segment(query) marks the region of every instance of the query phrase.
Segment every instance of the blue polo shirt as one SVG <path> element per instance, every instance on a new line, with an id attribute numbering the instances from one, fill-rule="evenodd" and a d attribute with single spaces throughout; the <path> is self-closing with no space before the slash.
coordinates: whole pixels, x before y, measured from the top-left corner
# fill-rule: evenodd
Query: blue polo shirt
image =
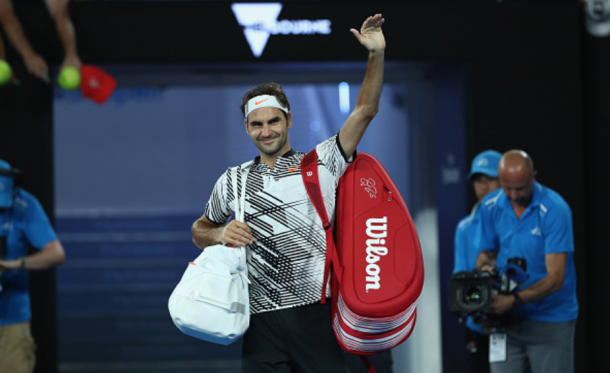
<path id="1" fill-rule="evenodd" d="M 14 200 L 12 207 L 0 213 L 0 236 L 7 238 L 7 260 L 16 259 L 27 255 L 29 245 L 40 250 L 48 243 L 56 239 L 56 235 L 50 223 L 48 218 L 38 200 L 28 192 L 20 190 Z M 3 289 L 0 293 L 0 326 L 14 324 L 29 321 L 31 317 L 29 290 L 29 277 L 27 271 L 19 270 L 14 270 L 2 274 L 1 280 Z"/>
<path id="2" fill-rule="evenodd" d="M 536 302 L 526 304 L 513 310 L 527 319 L 548 322 L 562 322 L 576 319 L 578 315 L 578 304 L 576 296 L 576 277 L 573 257 L 574 247 L 571 209 L 558 193 L 536 182 L 534 188 L 532 200 L 520 219 L 517 219 L 509 200 L 502 190 L 488 194 L 482 203 L 481 214 L 481 231 L 480 250 L 491 251 L 499 247 L 497 262 L 497 268 L 502 270 L 509 258 L 521 257 L 526 259 L 529 278 L 518 290 L 523 290 L 547 276 L 545 255 L 555 253 L 568 253 L 564 283 L 562 289 Z"/>
<path id="3" fill-rule="evenodd" d="M 464 218 L 458 223 L 455 234 L 454 245 L 454 265 L 453 274 L 462 271 L 473 271 L 476 267 L 476 261 L 479 254 L 480 228 L 480 218 L 481 204 L 477 203 L 473 208 L 470 215 Z M 468 317 L 466 324 L 467 327 L 481 334 L 485 334 L 482 328 L 473 321 L 472 317 Z"/>

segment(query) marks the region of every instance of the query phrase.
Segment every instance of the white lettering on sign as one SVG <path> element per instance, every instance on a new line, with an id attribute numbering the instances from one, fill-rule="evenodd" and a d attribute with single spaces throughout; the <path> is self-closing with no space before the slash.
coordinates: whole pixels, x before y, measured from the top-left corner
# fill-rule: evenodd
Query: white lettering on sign
<path id="1" fill-rule="evenodd" d="M 331 33 L 331 21 L 327 19 L 309 20 L 277 20 L 283 6 L 281 3 L 233 3 L 231 7 L 236 17 L 238 22 L 243 28 L 245 36 L 255 57 L 261 57 L 270 35 L 307 35 L 320 34 L 327 35 Z"/>

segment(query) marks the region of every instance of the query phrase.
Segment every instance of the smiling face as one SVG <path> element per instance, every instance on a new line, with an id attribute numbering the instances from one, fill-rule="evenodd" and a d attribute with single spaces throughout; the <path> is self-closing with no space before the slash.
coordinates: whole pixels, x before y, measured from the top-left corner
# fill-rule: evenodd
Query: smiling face
<path id="1" fill-rule="evenodd" d="M 251 112 L 245 122 L 246 130 L 248 134 L 259 151 L 262 159 L 274 159 L 290 150 L 290 146 L 288 138 L 288 129 L 292 127 L 291 113 L 286 114 L 279 109 L 272 107 L 264 107 Z"/>

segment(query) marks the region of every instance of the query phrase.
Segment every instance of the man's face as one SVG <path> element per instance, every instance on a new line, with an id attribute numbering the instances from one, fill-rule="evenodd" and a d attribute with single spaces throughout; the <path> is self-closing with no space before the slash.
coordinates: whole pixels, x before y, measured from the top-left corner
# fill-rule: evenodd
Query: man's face
<path id="1" fill-rule="evenodd" d="M 493 178 L 483 174 L 476 174 L 473 179 L 473 183 L 475 194 L 480 202 L 487 194 L 496 190 L 500 187 L 499 178 Z"/>
<path id="2" fill-rule="evenodd" d="M 499 178 L 501 186 L 505 194 L 512 203 L 525 207 L 529 205 L 533 194 L 535 178 L 535 172 L 530 172 L 523 168 L 518 170 L 504 171 L 500 171 Z"/>
<path id="3" fill-rule="evenodd" d="M 291 113 L 288 113 L 288 120 L 281 110 L 273 107 L 265 107 L 252 111 L 249 115 L 246 121 L 246 130 L 255 145 L 261 153 L 270 156 L 282 155 L 277 153 L 281 151 L 287 151 L 290 149 L 284 149 L 288 143 L 288 128 L 292 126 Z"/>

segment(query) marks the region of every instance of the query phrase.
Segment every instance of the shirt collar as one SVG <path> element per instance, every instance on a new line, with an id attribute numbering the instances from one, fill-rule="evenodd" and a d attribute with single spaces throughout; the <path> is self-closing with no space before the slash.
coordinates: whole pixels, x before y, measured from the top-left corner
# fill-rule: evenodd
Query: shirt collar
<path id="1" fill-rule="evenodd" d="M 542 187 L 539 183 L 535 182 L 534 183 L 534 188 L 532 200 L 530 204 L 530 206 L 534 207 L 534 206 L 538 207 L 541 203 L 542 193 Z"/>
<path id="2" fill-rule="evenodd" d="M 290 150 L 285 153 L 286 154 L 281 155 L 282 158 L 287 158 L 292 156 L 297 153 L 294 149 L 290 149 Z M 256 156 L 254 160 L 254 164 L 257 165 L 260 163 L 260 156 Z"/>
<path id="3" fill-rule="evenodd" d="M 534 182 L 534 187 L 532 199 L 527 209 L 537 207 L 541 204 L 542 194 L 542 186 L 538 182 Z M 506 208 L 512 211 L 512 206 L 506 194 L 502 190 L 502 194 L 500 198 L 502 205 Z"/>

